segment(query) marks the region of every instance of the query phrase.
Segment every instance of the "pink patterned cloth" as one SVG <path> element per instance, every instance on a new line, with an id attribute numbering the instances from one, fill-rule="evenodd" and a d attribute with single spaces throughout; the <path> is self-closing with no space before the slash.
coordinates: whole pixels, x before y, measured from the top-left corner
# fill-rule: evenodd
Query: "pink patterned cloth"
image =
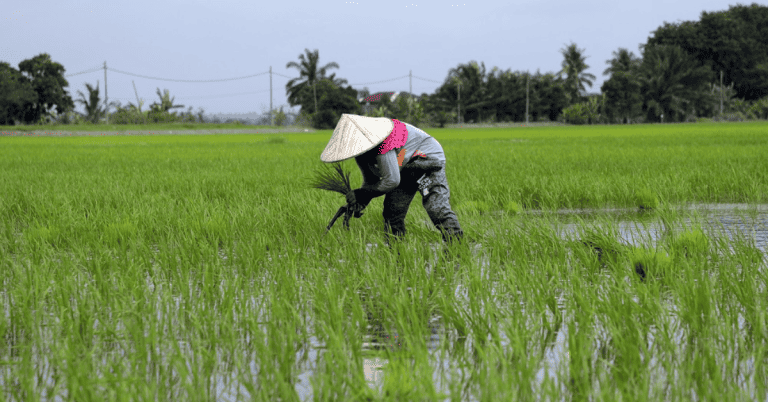
<path id="1" fill-rule="evenodd" d="M 405 124 L 393 118 L 394 127 L 392 131 L 385 139 L 381 145 L 379 149 L 379 154 L 382 155 L 391 150 L 397 148 L 404 146 L 407 140 L 408 136 L 408 132 Z"/>

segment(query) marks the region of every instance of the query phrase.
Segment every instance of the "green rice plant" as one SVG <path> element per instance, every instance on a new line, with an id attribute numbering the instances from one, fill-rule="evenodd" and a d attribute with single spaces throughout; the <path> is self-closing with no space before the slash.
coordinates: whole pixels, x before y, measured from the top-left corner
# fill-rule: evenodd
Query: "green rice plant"
<path id="1" fill-rule="evenodd" d="M 62 138 L 0 136 L 0 368 L 0 400 L 117 400 L 122 395 L 153 400 L 767 400 L 768 368 L 763 363 L 768 341 L 768 275 L 760 228 L 764 213 L 768 143 L 764 123 L 499 128 L 434 131 L 447 153 L 468 157 L 449 159 L 448 175 L 456 206 L 469 199 L 513 210 L 512 202 L 545 209 L 498 220 L 475 213 L 459 214 L 463 229 L 478 242 L 445 249 L 426 212 L 414 202 L 407 218 L 408 235 L 390 248 L 385 244 L 381 221 L 383 196 L 372 201 L 357 227 L 323 239 L 321 227 L 338 196 L 315 199 L 310 189 L 296 189 L 296 178 L 312 169 L 331 132 L 285 135 L 289 141 L 263 146 L 264 135 L 129 136 Z M 748 202 L 755 207 L 743 215 L 743 233 L 719 232 L 716 219 L 681 208 L 692 202 Z M 661 202 L 653 214 L 636 214 L 636 183 L 653 189 Z M 329 168 L 341 195 L 360 177 Z M 639 263 L 647 277 L 633 281 Z M 585 207 L 586 211 L 551 211 Z M 368 379 L 373 364 L 376 379 Z"/>
<path id="2" fill-rule="evenodd" d="M 25 232 L 25 237 L 29 243 L 39 247 L 44 245 L 51 246 L 55 246 L 60 242 L 62 233 L 60 229 L 55 225 L 42 225 L 38 224 L 31 227 Z"/>
<path id="3" fill-rule="evenodd" d="M 638 207 L 641 211 L 656 210 L 659 206 L 659 200 L 658 196 L 652 191 L 646 188 L 641 189 L 636 191 L 635 196 L 635 201 Z"/>
<path id="4" fill-rule="evenodd" d="M 263 141 L 263 143 L 268 144 L 283 144 L 287 143 L 288 140 L 284 137 L 271 137 L 266 140 Z"/>
<path id="5" fill-rule="evenodd" d="M 673 235 L 670 241 L 670 246 L 672 254 L 676 257 L 689 258 L 702 256 L 709 252 L 710 241 L 706 234 L 700 229 L 693 228 Z"/>
<path id="6" fill-rule="evenodd" d="M 504 209 L 507 214 L 512 215 L 517 215 L 521 213 L 523 209 L 521 205 L 517 202 L 513 201 L 510 201 L 505 204 Z"/>
<path id="7" fill-rule="evenodd" d="M 667 254 L 663 252 L 648 249 L 640 247 L 633 247 L 630 253 L 630 261 L 635 272 L 641 280 L 651 279 L 658 280 L 663 279 L 666 273 L 672 267 L 672 258 Z"/>
<path id="8" fill-rule="evenodd" d="M 594 255 L 599 263 L 603 266 L 616 264 L 624 259 L 627 253 L 626 246 L 620 243 L 618 239 L 618 235 L 609 225 L 607 229 L 596 226 L 582 226 L 580 229 L 579 241 L 580 245 L 588 250 L 588 254 Z"/>
<path id="9" fill-rule="evenodd" d="M 466 201 L 458 205 L 457 210 L 469 214 L 482 214 L 486 213 L 490 211 L 490 207 L 488 203 L 483 201 Z"/>
<path id="10" fill-rule="evenodd" d="M 120 244 L 134 238 L 137 233 L 137 228 L 134 223 L 123 217 L 120 221 L 112 223 L 108 223 L 104 229 L 103 235 L 106 242 L 110 244 Z"/>

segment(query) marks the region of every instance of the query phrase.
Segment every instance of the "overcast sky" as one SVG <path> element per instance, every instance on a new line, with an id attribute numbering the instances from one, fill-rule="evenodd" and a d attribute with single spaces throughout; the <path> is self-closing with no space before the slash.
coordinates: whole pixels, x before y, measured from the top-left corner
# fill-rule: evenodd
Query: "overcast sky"
<path id="1" fill-rule="evenodd" d="M 320 66 L 336 61 L 340 68 L 328 70 L 358 89 L 368 87 L 371 92 L 410 90 L 408 77 L 377 84 L 413 73 L 412 87 L 414 94 L 431 93 L 443 82 L 449 70 L 469 61 L 485 62 L 486 69 L 555 72 L 561 69 L 561 49 L 572 42 L 585 50 L 589 71 L 598 78 L 589 92 L 598 92 L 605 78 L 602 74 L 613 52 L 622 46 L 639 55 L 638 47 L 662 23 L 699 19 L 701 12 L 726 10 L 733 0 L 586 0 L 424 0 L 309 0 L 241 1 L 193 0 L 119 1 L 3 0 L 0 6 L 0 59 L 17 68 L 19 62 L 45 52 L 66 68 L 66 75 L 108 66 L 107 79 L 109 100 L 136 103 L 132 80 L 145 106 L 159 100 L 157 89 L 168 89 L 177 104 L 204 109 L 206 113 L 260 113 L 270 109 L 270 65 L 272 69 L 273 106 L 288 105 L 285 84 L 299 72 L 285 67 L 307 49 L 319 49 Z M 88 94 L 84 83 L 99 84 L 103 100 L 104 69 L 68 77 L 70 95 L 77 100 L 79 91 Z M 251 78 L 216 82 L 176 82 L 167 80 L 219 80 L 262 74 Z"/>

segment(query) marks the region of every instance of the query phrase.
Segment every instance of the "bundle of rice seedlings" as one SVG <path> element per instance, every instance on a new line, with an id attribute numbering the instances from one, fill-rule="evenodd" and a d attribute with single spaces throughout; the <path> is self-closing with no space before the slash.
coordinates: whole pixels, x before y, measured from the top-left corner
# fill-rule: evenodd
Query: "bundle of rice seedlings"
<path id="1" fill-rule="evenodd" d="M 315 172 L 315 176 L 309 183 L 312 188 L 337 192 L 345 196 L 352 191 L 349 178 L 351 174 L 343 170 L 341 163 L 338 162 L 333 164 L 332 168 L 319 169 Z M 349 229 L 349 221 L 352 215 L 358 218 L 362 216 L 362 211 L 357 206 L 343 205 L 338 211 L 326 228 L 326 234 L 338 218 L 343 214 L 344 216 L 344 224 L 345 228 Z"/>
<path id="2" fill-rule="evenodd" d="M 339 162 L 333 164 L 332 168 L 319 169 L 315 173 L 315 177 L 310 182 L 310 187 L 318 189 L 332 191 L 345 195 L 352 191 L 349 178 L 350 176 L 350 172 L 345 172 Z"/>

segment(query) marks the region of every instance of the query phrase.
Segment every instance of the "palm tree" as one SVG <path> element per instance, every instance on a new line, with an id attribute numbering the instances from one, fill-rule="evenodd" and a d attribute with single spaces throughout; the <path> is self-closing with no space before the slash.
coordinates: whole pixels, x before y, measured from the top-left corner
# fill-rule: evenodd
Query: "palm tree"
<path id="1" fill-rule="evenodd" d="M 291 106 L 300 104 L 303 106 L 310 86 L 312 87 L 315 109 L 316 113 L 318 109 L 317 104 L 316 84 L 318 80 L 327 78 L 336 86 L 344 85 L 348 82 L 344 79 L 335 79 L 335 73 L 326 78 L 327 70 L 333 68 L 339 68 L 338 64 L 334 62 L 329 63 L 318 69 L 319 59 L 319 52 L 316 48 L 314 53 L 305 48 L 306 58 L 304 54 L 299 55 L 300 64 L 292 61 L 286 64 L 286 68 L 294 67 L 298 69 L 301 77 L 290 80 L 286 85 L 286 90 L 288 94 L 288 101 Z"/>
<path id="2" fill-rule="evenodd" d="M 485 109 L 493 111 L 491 115 L 496 117 L 497 120 L 507 120 L 518 121 L 522 119 L 525 106 L 525 91 L 526 77 L 525 73 L 515 72 L 508 70 L 502 71 L 495 67 L 488 76 L 486 86 L 487 90 L 486 95 Z"/>
<path id="3" fill-rule="evenodd" d="M 679 120 L 692 111 L 692 106 L 701 98 L 707 96 L 707 82 L 712 72 L 704 66 L 698 65 L 696 61 L 681 48 L 677 46 L 667 45 L 658 45 L 644 47 L 643 59 L 639 72 L 639 78 L 641 86 L 641 92 L 645 97 L 645 109 L 649 121 L 658 121 L 660 116 L 666 114 L 671 121 Z"/>
<path id="4" fill-rule="evenodd" d="M 153 103 L 151 106 L 152 110 L 160 111 L 163 112 L 167 112 L 171 109 L 178 108 L 183 108 L 185 105 L 175 105 L 174 102 L 175 96 L 172 100 L 169 94 L 169 90 L 165 89 L 163 94 L 158 87 L 157 89 L 157 93 L 160 98 L 160 103 Z"/>
<path id="5" fill-rule="evenodd" d="M 586 92 L 585 84 L 592 88 L 593 82 L 596 78 L 593 74 L 583 72 L 590 67 L 585 62 L 586 58 L 582 55 L 585 49 L 578 49 L 576 43 L 572 43 L 564 49 L 561 49 L 564 59 L 561 65 L 563 69 L 557 74 L 561 78 L 565 73 L 567 76 L 565 83 L 567 91 L 571 98 L 571 102 L 576 101 L 579 97 L 579 91 Z"/>
<path id="6" fill-rule="evenodd" d="M 484 63 L 479 64 L 475 61 L 471 61 L 466 64 L 461 64 L 456 68 L 449 70 L 449 76 L 455 84 L 461 82 L 461 91 L 464 95 L 464 99 L 460 102 L 464 107 L 464 112 L 461 116 L 461 120 L 464 121 L 464 115 L 469 115 L 470 119 L 478 122 L 482 120 L 482 113 L 487 107 L 496 101 L 487 97 L 487 75 Z"/>
<path id="7" fill-rule="evenodd" d="M 638 114 L 642 105 L 642 99 L 640 93 L 640 84 L 637 76 L 642 60 L 631 52 L 624 48 L 620 48 L 612 53 L 614 57 L 606 62 L 609 66 L 603 73 L 603 75 L 610 75 L 610 78 L 603 83 L 601 90 L 608 100 L 606 107 L 608 115 L 614 117 L 620 117 L 624 123 L 629 123 L 630 119 Z"/>
<path id="8" fill-rule="evenodd" d="M 605 62 L 610 66 L 604 70 L 603 75 L 608 75 L 623 72 L 628 72 L 633 71 L 640 66 L 642 60 L 627 49 L 625 48 L 619 48 L 620 50 L 612 52 L 613 58 Z"/>
<path id="9" fill-rule="evenodd" d="M 448 76 L 443 84 L 429 100 L 429 107 L 430 111 L 460 110 L 460 119 L 464 121 L 464 115 L 468 114 L 472 118 L 479 121 L 482 117 L 481 112 L 487 110 L 487 106 L 494 104 L 495 100 L 490 100 L 487 96 L 486 69 L 483 62 L 480 66 L 475 60 L 465 64 L 460 64 L 455 68 L 449 70 Z"/>
<path id="10" fill-rule="evenodd" d="M 89 93 L 89 100 L 85 96 L 81 91 L 77 90 L 80 98 L 74 101 L 84 105 L 86 110 L 86 119 L 96 124 L 105 112 L 105 110 L 100 106 L 98 82 L 97 80 L 97 87 L 94 89 L 90 84 L 86 83 L 86 87 Z"/>

